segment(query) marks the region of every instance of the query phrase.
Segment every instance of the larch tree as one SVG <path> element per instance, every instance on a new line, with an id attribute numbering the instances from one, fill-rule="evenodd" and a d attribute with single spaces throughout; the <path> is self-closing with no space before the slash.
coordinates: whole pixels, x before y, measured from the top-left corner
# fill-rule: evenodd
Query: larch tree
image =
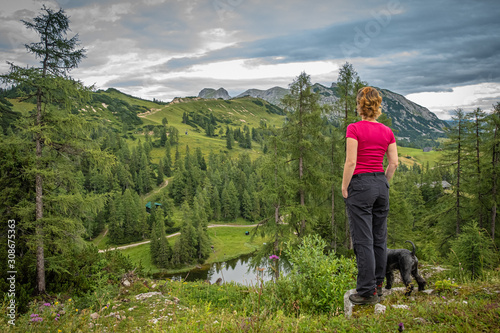
<path id="1" fill-rule="evenodd" d="M 345 154 L 346 144 L 345 133 L 348 125 L 359 119 L 358 117 L 356 105 L 356 98 L 358 90 L 367 85 L 366 82 L 361 81 L 360 77 L 352 64 L 347 61 L 340 69 L 336 85 L 339 98 L 334 107 L 339 114 L 343 114 L 343 123 L 341 127 L 343 136 L 343 141 L 344 145 L 341 156 L 345 159 Z M 345 208 L 344 222 L 345 228 L 345 248 L 352 248 L 347 215 L 347 208 Z"/>
<path id="2" fill-rule="evenodd" d="M 450 140 L 446 143 L 444 151 L 445 151 L 444 155 L 445 161 L 454 171 L 454 193 L 455 201 L 454 205 L 455 217 L 454 216 L 455 224 L 455 233 L 458 237 L 460 233 L 462 218 L 462 211 L 461 213 L 463 194 L 463 181 L 462 177 L 463 173 L 464 153 L 464 140 L 466 136 L 466 123 L 465 114 L 462 109 L 457 109 L 452 119 L 454 123 L 448 131 L 448 137 Z"/>
<path id="3" fill-rule="evenodd" d="M 489 130 L 491 136 L 491 140 L 489 140 L 488 154 L 491 162 L 491 186 L 490 190 L 491 196 L 491 214 L 490 231 L 493 241 L 495 240 L 496 222 L 498 204 L 499 200 L 498 181 L 498 176 L 500 173 L 500 101 L 494 106 L 492 114 L 488 116 Z"/>
<path id="4" fill-rule="evenodd" d="M 285 144 L 284 149 L 288 152 L 290 161 L 293 165 L 291 177 L 295 180 L 295 187 L 297 195 L 296 203 L 291 205 L 291 224 L 296 227 L 296 231 L 300 237 L 305 235 L 308 218 L 311 223 L 314 219 L 314 208 L 317 202 L 317 196 L 324 192 L 324 180 L 325 160 L 324 155 L 320 151 L 324 145 L 324 137 L 321 132 L 323 123 L 321 117 L 322 108 L 319 104 L 319 94 L 313 92 L 311 88 L 310 76 L 303 72 L 290 84 L 290 92 L 282 100 L 286 114 L 286 122 L 283 127 L 282 139 Z"/>
<path id="5" fill-rule="evenodd" d="M 4 83 L 28 87 L 30 92 L 24 98 L 35 98 L 36 106 L 29 119 L 22 119 L 24 135 L 33 139 L 27 144 L 33 144 L 34 162 L 25 168 L 26 176 L 34 178 L 34 223 L 29 227 L 33 229 L 33 237 L 30 242 L 36 253 L 36 288 L 38 293 L 46 293 L 46 265 L 50 264 L 45 253 L 48 248 L 48 243 L 60 239 L 59 247 L 64 250 L 63 239 L 69 240 L 78 238 L 82 228 L 78 213 L 93 206 L 93 210 L 103 209 L 104 200 L 87 201 L 80 193 L 79 186 L 72 177 L 72 172 L 78 160 L 75 156 L 87 154 L 92 156 L 91 160 L 99 160 L 102 153 L 92 143 L 88 135 L 91 131 L 86 127 L 90 123 L 84 121 L 84 116 L 75 112 L 82 103 L 89 99 L 91 89 L 70 77 L 69 72 L 77 66 L 85 56 L 85 49 L 79 47 L 78 34 L 68 39 L 69 19 L 62 8 L 57 11 L 43 6 L 40 14 L 31 21 L 22 21 L 26 28 L 34 31 L 39 37 L 39 41 L 25 45 L 27 51 L 41 62 L 36 66 L 20 66 L 10 63 L 10 73 L 0 76 Z M 50 251 L 57 251 L 51 245 Z"/>

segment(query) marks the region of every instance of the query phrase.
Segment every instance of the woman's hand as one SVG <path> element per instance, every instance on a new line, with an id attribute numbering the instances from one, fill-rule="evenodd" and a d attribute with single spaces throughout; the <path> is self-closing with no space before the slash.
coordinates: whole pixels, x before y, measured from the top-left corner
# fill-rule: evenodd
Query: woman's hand
<path id="1" fill-rule="evenodd" d="M 347 188 L 342 188 L 342 195 L 345 199 L 346 198 L 348 197 L 348 193 Z"/>

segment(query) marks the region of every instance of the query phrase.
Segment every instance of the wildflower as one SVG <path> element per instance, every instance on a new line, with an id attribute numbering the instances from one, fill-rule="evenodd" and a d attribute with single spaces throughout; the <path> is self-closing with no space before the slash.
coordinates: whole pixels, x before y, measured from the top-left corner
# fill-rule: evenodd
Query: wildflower
<path id="1" fill-rule="evenodd" d="M 43 306 L 49 307 L 52 305 L 49 303 L 44 303 Z"/>
<path id="2" fill-rule="evenodd" d="M 398 331 L 401 332 L 404 330 L 404 325 L 401 321 L 398 326 L 399 326 Z"/>
<path id="3" fill-rule="evenodd" d="M 71 302 L 72 301 L 71 297 L 69 300 L 68 298 L 68 302 Z"/>
<path id="4" fill-rule="evenodd" d="M 272 254 L 274 255 L 269 256 L 269 259 L 272 260 L 279 260 L 280 259 L 279 256 Z"/>
<path id="5" fill-rule="evenodd" d="M 43 318 L 41 317 L 37 314 L 32 314 L 29 316 L 33 319 L 30 320 L 33 322 L 39 322 L 43 321 Z"/>
<path id="6" fill-rule="evenodd" d="M 80 310 L 76 309 L 74 310 L 77 312 Z"/>
<path id="7" fill-rule="evenodd" d="M 57 301 L 56 300 L 55 305 L 58 305 L 60 303 Z"/>

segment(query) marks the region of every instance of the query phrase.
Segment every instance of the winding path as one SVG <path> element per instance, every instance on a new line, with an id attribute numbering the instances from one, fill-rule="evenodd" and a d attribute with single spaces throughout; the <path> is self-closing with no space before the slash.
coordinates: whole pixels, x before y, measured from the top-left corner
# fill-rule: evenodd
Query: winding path
<path id="1" fill-rule="evenodd" d="M 150 243 L 150 240 L 145 241 L 141 242 L 112 248 L 103 250 L 99 250 L 99 253 L 104 253 L 102 252 L 117 250 L 121 250 L 146 244 Z M 231 225 L 221 224 L 223 225 L 215 224 L 211 224 L 213 225 L 208 225 L 208 228 L 223 227 L 237 227 L 244 228 L 242 227 L 250 228 L 255 227 L 259 224 L 247 225 Z M 165 236 L 168 238 L 180 235 L 180 232 L 178 232 Z"/>

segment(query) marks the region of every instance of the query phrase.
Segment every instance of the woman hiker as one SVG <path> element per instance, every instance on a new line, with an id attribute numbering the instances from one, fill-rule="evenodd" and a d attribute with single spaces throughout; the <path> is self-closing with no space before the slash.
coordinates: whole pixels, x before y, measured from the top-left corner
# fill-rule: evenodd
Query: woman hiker
<path id="1" fill-rule="evenodd" d="M 390 128 L 376 121 L 381 114 L 381 105 L 382 99 L 377 90 L 371 87 L 364 87 L 357 92 L 357 110 L 363 120 L 348 125 L 346 133 L 346 159 L 343 173 L 342 194 L 346 203 L 352 240 L 358 268 L 356 292 L 349 297 L 353 304 L 377 304 L 382 293 L 382 284 L 384 280 L 386 270 L 387 220 L 389 209 L 389 182 L 398 166 L 398 159 L 397 148 L 394 135 Z M 384 155 L 387 155 L 388 166 L 384 173 L 383 162 Z"/>

